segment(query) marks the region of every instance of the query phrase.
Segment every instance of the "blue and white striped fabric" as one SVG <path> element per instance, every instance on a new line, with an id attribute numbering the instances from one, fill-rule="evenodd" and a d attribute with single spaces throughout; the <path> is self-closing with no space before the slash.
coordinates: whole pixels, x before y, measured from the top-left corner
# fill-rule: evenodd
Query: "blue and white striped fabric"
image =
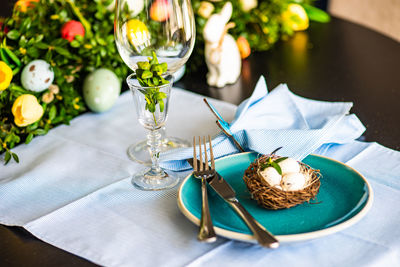
<path id="1" fill-rule="evenodd" d="M 286 84 L 282 84 L 269 93 L 266 84 L 265 79 L 261 76 L 251 97 L 239 105 L 233 122 L 227 125 L 234 136 L 244 149 L 248 151 L 254 151 L 266 155 L 278 147 L 284 147 L 279 151 L 280 155 L 289 156 L 301 160 L 324 144 L 335 143 L 347 143 L 356 139 L 364 132 L 365 128 L 356 116 L 349 113 L 353 103 L 339 102 L 334 103 L 307 99 L 293 94 L 288 88 Z M 185 160 L 193 156 L 192 148 L 181 148 L 161 154 L 162 167 L 174 171 L 186 170 L 192 168 Z M 213 138 L 213 150 L 216 158 L 239 152 L 231 140 L 221 132 Z"/>

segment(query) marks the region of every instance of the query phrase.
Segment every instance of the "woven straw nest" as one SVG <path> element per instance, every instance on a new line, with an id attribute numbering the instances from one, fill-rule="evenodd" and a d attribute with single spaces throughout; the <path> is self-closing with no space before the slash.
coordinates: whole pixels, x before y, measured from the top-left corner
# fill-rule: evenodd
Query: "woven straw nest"
<path id="1" fill-rule="evenodd" d="M 321 176 L 320 172 L 301 162 L 299 162 L 301 169 L 301 173 L 306 177 L 306 184 L 303 189 L 295 191 L 284 191 L 276 187 L 271 186 L 262 178 L 260 176 L 259 172 L 261 163 L 265 163 L 269 156 L 268 154 L 255 160 L 246 170 L 243 178 L 252 196 L 259 204 L 265 208 L 274 210 L 288 208 L 292 207 L 315 198 L 318 193 L 320 186 L 320 180 Z M 272 156 L 273 160 L 279 158 L 278 156 Z"/>

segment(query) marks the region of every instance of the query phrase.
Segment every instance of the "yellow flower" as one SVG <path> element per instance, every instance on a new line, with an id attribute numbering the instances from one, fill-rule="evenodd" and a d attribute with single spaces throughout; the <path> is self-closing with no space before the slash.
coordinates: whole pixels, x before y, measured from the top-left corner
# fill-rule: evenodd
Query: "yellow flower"
<path id="1" fill-rule="evenodd" d="M 128 39 L 132 45 L 136 48 L 137 48 L 142 45 L 149 44 L 150 40 L 150 34 L 145 24 L 139 20 L 137 19 L 130 19 L 126 24 L 126 32 Z"/>
<path id="2" fill-rule="evenodd" d="M 57 14 L 53 14 L 53 16 L 52 14 L 50 18 L 53 20 L 58 20 L 59 19 L 59 15 Z"/>
<path id="3" fill-rule="evenodd" d="M 42 106 L 38 102 L 36 97 L 30 94 L 23 94 L 16 99 L 12 107 L 12 112 L 14 116 L 14 121 L 16 125 L 20 127 L 24 127 L 37 121 L 41 118 L 44 112 Z"/>
<path id="4" fill-rule="evenodd" d="M 284 23 L 288 25 L 295 31 L 299 31 L 307 29 L 309 25 L 309 19 L 304 9 L 301 5 L 291 3 L 293 4 L 289 4 L 287 10 L 282 13 L 282 19 Z"/>
<path id="5" fill-rule="evenodd" d="M 92 47 L 92 45 L 88 44 L 84 44 L 84 48 L 89 49 L 93 48 Z"/>
<path id="6" fill-rule="evenodd" d="M 0 91 L 7 89 L 11 82 L 13 75 L 12 70 L 5 62 L 1 61 L 0 62 Z"/>
<path id="7" fill-rule="evenodd" d="M 22 47 L 20 47 L 19 50 L 23 56 L 24 55 L 26 54 L 26 49 Z"/>

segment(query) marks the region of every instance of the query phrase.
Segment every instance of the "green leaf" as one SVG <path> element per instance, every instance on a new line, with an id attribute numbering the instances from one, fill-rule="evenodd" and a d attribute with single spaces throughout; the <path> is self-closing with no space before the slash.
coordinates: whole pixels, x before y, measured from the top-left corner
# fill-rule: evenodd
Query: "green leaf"
<path id="1" fill-rule="evenodd" d="M 161 75 L 163 72 L 162 68 L 160 64 L 155 64 L 157 65 L 152 65 L 150 70 L 157 73 L 159 75 Z"/>
<path id="2" fill-rule="evenodd" d="M 43 135 L 47 134 L 47 131 L 43 129 L 37 129 L 32 132 L 34 135 Z"/>
<path id="3" fill-rule="evenodd" d="M 36 47 L 40 49 L 48 49 L 49 47 L 50 46 L 42 42 L 39 42 L 35 44 L 35 48 Z"/>
<path id="4" fill-rule="evenodd" d="M 37 38 L 35 39 L 36 43 L 38 43 L 42 41 L 44 37 L 44 36 L 45 35 L 41 34 L 35 37 Z"/>
<path id="5" fill-rule="evenodd" d="M 150 71 L 146 70 L 142 73 L 141 77 L 142 79 L 146 79 L 151 78 L 153 77 L 153 73 Z"/>
<path id="6" fill-rule="evenodd" d="M 24 32 L 28 30 L 29 30 L 29 29 L 31 25 L 31 21 L 30 17 L 26 17 L 28 18 L 25 18 L 21 25 L 21 27 L 20 27 L 22 32 Z"/>
<path id="7" fill-rule="evenodd" d="M 78 41 L 78 42 L 82 43 L 84 39 L 84 37 L 80 35 L 76 35 L 74 41 Z"/>
<path id="8" fill-rule="evenodd" d="M 164 101 L 163 100 L 159 100 L 159 104 L 160 112 L 163 112 L 164 110 Z"/>
<path id="9" fill-rule="evenodd" d="M 17 30 L 14 29 L 12 30 L 7 33 L 7 37 L 11 39 L 12 40 L 17 40 L 19 37 L 20 36 L 20 32 Z"/>
<path id="10" fill-rule="evenodd" d="M 54 105 L 50 108 L 49 115 L 49 120 L 51 121 L 55 118 L 57 113 L 57 109 L 55 105 Z"/>
<path id="11" fill-rule="evenodd" d="M 11 65 L 10 64 L 11 59 L 9 59 L 3 47 L 2 49 L 1 47 L 0 52 L 0 56 L 2 61 L 4 61 L 7 65 Z"/>
<path id="12" fill-rule="evenodd" d="M 27 54 L 33 58 L 38 58 L 39 56 L 39 51 L 36 47 L 32 46 L 31 46 L 27 48 Z"/>
<path id="13" fill-rule="evenodd" d="M 157 77 L 153 77 L 152 80 L 153 84 L 156 86 L 160 85 L 159 84 L 159 79 Z"/>
<path id="14" fill-rule="evenodd" d="M 148 107 L 150 112 L 153 113 L 155 112 L 155 104 L 152 103 L 151 105 L 150 103 Z"/>
<path id="15" fill-rule="evenodd" d="M 70 57 L 70 52 L 68 50 L 58 46 L 56 48 L 55 46 L 55 51 L 61 55 L 68 57 Z"/>
<path id="16" fill-rule="evenodd" d="M 10 161 L 11 157 L 11 153 L 8 151 L 5 152 L 5 157 L 4 158 L 5 164 L 3 165 L 5 165 Z"/>
<path id="17" fill-rule="evenodd" d="M 168 66 L 166 62 L 161 63 L 160 65 L 162 69 L 162 73 L 166 72 L 168 68 Z"/>
<path id="18" fill-rule="evenodd" d="M 152 81 L 153 80 L 149 78 L 147 79 L 146 80 L 147 86 L 151 87 L 155 86 Z"/>
<path id="19" fill-rule="evenodd" d="M 70 44 L 72 47 L 77 48 L 81 46 L 79 45 L 81 45 L 79 41 L 75 40 L 73 40 Z"/>
<path id="20" fill-rule="evenodd" d="M 288 158 L 289 157 L 283 157 L 279 158 L 273 161 L 276 163 L 278 163 Z"/>
<path id="21" fill-rule="evenodd" d="M 6 47 L 3 48 L 8 57 L 11 58 L 12 62 L 13 60 L 17 66 L 21 66 L 21 62 L 17 56 L 9 49 Z"/>
<path id="22" fill-rule="evenodd" d="M 276 162 L 273 162 L 272 161 L 271 166 L 276 169 L 277 172 L 281 175 L 282 175 L 282 171 L 280 167 Z"/>
<path id="23" fill-rule="evenodd" d="M 29 132 L 34 130 L 37 129 L 39 122 L 36 122 L 26 127 L 26 130 Z"/>
<path id="24" fill-rule="evenodd" d="M 323 23 L 326 23 L 330 21 L 330 17 L 329 14 L 322 10 L 313 6 L 304 3 L 302 5 L 304 8 L 310 20 Z"/>
<path id="25" fill-rule="evenodd" d="M 18 154 L 12 153 L 12 156 L 14 160 L 18 163 L 19 163 L 19 157 L 16 155 Z"/>
<path id="26" fill-rule="evenodd" d="M 29 133 L 25 141 L 25 144 L 29 144 L 32 140 L 34 136 L 33 133 Z"/>
<path id="27" fill-rule="evenodd" d="M 149 62 L 137 62 L 137 65 L 139 69 L 144 70 L 150 70 L 150 66 Z"/>
<path id="28" fill-rule="evenodd" d="M 20 67 L 16 67 L 18 68 L 14 68 L 12 72 L 14 74 L 12 75 L 16 75 L 20 70 Z"/>

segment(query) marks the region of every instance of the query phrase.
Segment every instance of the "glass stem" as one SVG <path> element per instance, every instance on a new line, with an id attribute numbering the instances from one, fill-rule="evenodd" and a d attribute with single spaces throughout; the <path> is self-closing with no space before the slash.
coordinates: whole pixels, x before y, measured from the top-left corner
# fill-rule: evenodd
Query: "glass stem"
<path id="1" fill-rule="evenodd" d="M 154 130 L 151 130 L 147 136 L 147 143 L 150 148 L 152 165 L 151 168 L 151 172 L 155 173 L 159 173 L 163 172 L 159 165 L 159 159 L 161 140 L 161 135 L 158 128 Z"/>
<path id="2" fill-rule="evenodd" d="M 167 136 L 166 135 L 166 128 L 167 127 L 163 126 L 160 128 L 161 140 L 163 146 L 167 146 L 168 140 Z"/>

